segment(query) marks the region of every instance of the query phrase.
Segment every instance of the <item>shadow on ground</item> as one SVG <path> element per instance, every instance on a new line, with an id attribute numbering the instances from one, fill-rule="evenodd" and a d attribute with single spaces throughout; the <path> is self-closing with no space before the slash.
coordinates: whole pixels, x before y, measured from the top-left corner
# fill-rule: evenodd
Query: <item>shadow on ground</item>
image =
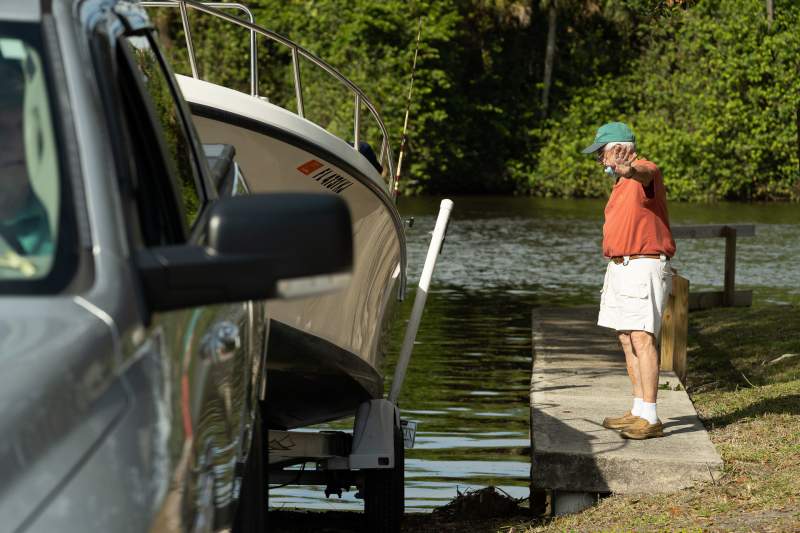
<path id="1" fill-rule="evenodd" d="M 707 426 L 720 428 L 747 418 L 756 418 L 771 414 L 777 414 L 800 415 L 800 395 L 797 394 L 764 399 L 740 409 L 724 415 L 708 418 L 703 421 Z"/>
<path id="2" fill-rule="evenodd" d="M 467 531 L 472 532 L 494 532 L 506 526 L 517 525 L 526 520 L 528 510 L 522 506 L 523 500 L 513 498 L 501 490 L 491 486 L 480 489 L 459 492 L 457 497 L 447 504 L 436 509 L 430 514 L 415 513 L 406 515 L 402 525 L 402 531 L 411 532 L 431 532 L 442 533 Z M 269 513 L 269 521 L 270 531 L 283 532 L 334 532 L 339 533 L 364 531 L 363 514 L 359 512 L 310 512 L 277 510 Z"/>
<path id="3" fill-rule="evenodd" d="M 366 533 L 362 526 L 363 514 L 356 512 L 337 511 L 319 512 L 291 511 L 276 511 L 269 512 L 269 532 L 279 533 Z M 477 519 L 429 514 L 416 513 L 406 515 L 402 525 L 402 532 L 427 533 L 472 533 L 495 532 L 515 525 L 520 532 L 519 525 L 530 523 L 530 517 L 525 515 Z"/>
<path id="4" fill-rule="evenodd" d="M 315 532 L 340 533 L 359 532 L 363 531 L 362 522 L 362 513 L 340 511 L 316 512 L 294 511 L 269 511 L 268 516 L 268 523 L 269 531 L 277 533 L 298 533 Z"/>

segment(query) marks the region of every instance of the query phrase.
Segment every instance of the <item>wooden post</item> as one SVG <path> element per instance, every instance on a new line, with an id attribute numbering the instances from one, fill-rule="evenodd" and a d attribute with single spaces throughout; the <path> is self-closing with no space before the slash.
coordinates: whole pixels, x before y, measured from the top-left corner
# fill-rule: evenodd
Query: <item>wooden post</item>
<path id="1" fill-rule="evenodd" d="M 668 301 L 662 316 L 661 326 L 659 360 L 660 358 L 660 369 L 669 371 L 673 369 L 673 352 L 675 331 L 674 320 L 674 303 L 675 297 L 674 293 L 675 285 L 674 278 L 677 274 L 673 268 L 673 283 L 672 294 L 669 296 Z"/>
<path id="2" fill-rule="evenodd" d="M 720 225 L 710 224 L 708 225 L 694 225 L 672 226 L 672 233 L 674 238 L 726 238 L 724 280 L 724 290 L 695 292 L 690 295 L 690 310 L 697 310 L 720 306 L 750 306 L 752 302 L 752 290 L 735 291 L 735 269 L 736 241 L 738 237 L 744 237 L 755 236 L 755 224 L 740 224 Z M 800 121 L 798 127 L 798 138 L 800 141 Z M 800 120 L 800 113 L 797 118 Z"/>
<path id="3" fill-rule="evenodd" d="M 735 227 L 726 226 L 723 231 L 726 240 L 725 251 L 724 284 L 723 295 L 723 306 L 734 306 L 735 302 L 735 273 L 736 243 L 737 231 Z"/>
<path id="4" fill-rule="evenodd" d="M 660 355 L 660 370 L 670 370 L 674 371 L 683 384 L 685 383 L 687 367 L 688 310 L 689 288 L 689 280 L 678 275 L 674 269 L 672 292 L 669 298 L 662 320 Z"/>
<path id="5" fill-rule="evenodd" d="M 688 317 L 689 281 L 688 279 L 675 275 L 673 279 L 674 312 L 675 332 L 675 343 L 673 349 L 673 370 L 675 371 L 682 383 L 685 383 L 687 368 Z"/>

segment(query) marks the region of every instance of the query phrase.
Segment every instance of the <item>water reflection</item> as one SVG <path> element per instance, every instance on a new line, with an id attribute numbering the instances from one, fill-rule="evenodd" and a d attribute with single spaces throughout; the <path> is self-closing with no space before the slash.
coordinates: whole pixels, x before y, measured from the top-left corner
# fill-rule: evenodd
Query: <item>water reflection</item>
<path id="1" fill-rule="evenodd" d="M 600 254 L 603 201 L 482 197 L 457 199 L 444 251 L 439 261 L 406 383 L 400 401 L 404 417 L 419 422 L 416 447 L 407 451 L 406 498 L 410 510 L 427 510 L 451 500 L 458 490 L 495 484 L 515 496 L 526 496 L 529 472 L 528 401 L 531 356 L 530 315 L 532 307 L 598 302 L 605 262 Z M 753 288 L 755 300 L 800 303 L 800 270 L 796 267 L 800 254 L 800 228 L 797 205 L 703 205 L 671 204 L 672 224 L 725 223 L 756 223 L 757 237 L 738 239 L 736 274 L 737 288 Z M 680 240 L 674 264 L 696 289 L 722 287 L 724 239 Z M 403 199 L 400 206 L 404 216 L 415 216 L 415 226 L 409 230 L 409 286 L 414 286 L 419 277 L 438 206 L 438 199 Z M 321 489 L 294 488 L 271 491 L 271 505 L 323 509 L 360 509 L 362 504 L 349 493 L 340 500 L 325 500 Z M 392 336 L 392 353 L 398 352 L 414 295 L 412 290 L 400 310 Z M 390 376 L 394 360 L 390 358 L 386 367 Z"/>
<path id="2" fill-rule="evenodd" d="M 518 497 L 526 495 L 529 471 L 528 404 L 529 370 L 531 361 L 530 308 L 536 304 L 534 291 L 515 295 L 499 289 L 476 290 L 453 285 L 441 287 L 432 291 L 414 354 L 413 364 L 400 399 L 403 416 L 418 422 L 417 446 L 408 452 L 406 489 L 410 508 L 421 510 L 441 505 L 455 497 L 457 489 L 474 488 L 493 484 Z M 444 253 L 449 254 L 460 241 L 448 238 L 448 247 Z M 409 313 L 410 299 L 403 311 Z"/>

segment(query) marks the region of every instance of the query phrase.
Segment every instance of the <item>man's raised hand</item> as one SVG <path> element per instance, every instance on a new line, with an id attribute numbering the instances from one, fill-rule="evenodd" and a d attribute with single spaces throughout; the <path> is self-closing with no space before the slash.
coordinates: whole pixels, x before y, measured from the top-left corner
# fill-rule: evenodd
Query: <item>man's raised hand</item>
<path id="1" fill-rule="evenodd" d="M 627 178 L 632 176 L 634 172 L 632 165 L 637 156 L 635 152 L 632 148 L 627 146 L 617 145 L 612 148 L 612 167 L 617 174 Z"/>

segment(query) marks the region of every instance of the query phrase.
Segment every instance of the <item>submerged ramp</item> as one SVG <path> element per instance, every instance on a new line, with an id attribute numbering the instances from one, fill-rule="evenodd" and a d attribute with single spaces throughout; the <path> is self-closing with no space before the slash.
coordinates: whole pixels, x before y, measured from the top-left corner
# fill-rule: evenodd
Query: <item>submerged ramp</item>
<path id="1" fill-rule="evenodd" d="M 661 372 L 658 406 L 659 417 L 665 426 L 665 437 L 639 441 L 622 439 L 618 431 L 602 428 L 603 417 L 618 416 L 630 409 L 632 401 L 631 386 L 626 371 L 624 356 L 612 331 L 596 326 L 597 307 L 575 307 L 533 310 L 533 367 L 530 398 L 531 412 L 532 489 L 582 493 L 643 493 L 676 491 L 701 481 L 711 481 L 721 475 L 722 461 L 698 417 L 691 401 L 673 372 Z"/>

